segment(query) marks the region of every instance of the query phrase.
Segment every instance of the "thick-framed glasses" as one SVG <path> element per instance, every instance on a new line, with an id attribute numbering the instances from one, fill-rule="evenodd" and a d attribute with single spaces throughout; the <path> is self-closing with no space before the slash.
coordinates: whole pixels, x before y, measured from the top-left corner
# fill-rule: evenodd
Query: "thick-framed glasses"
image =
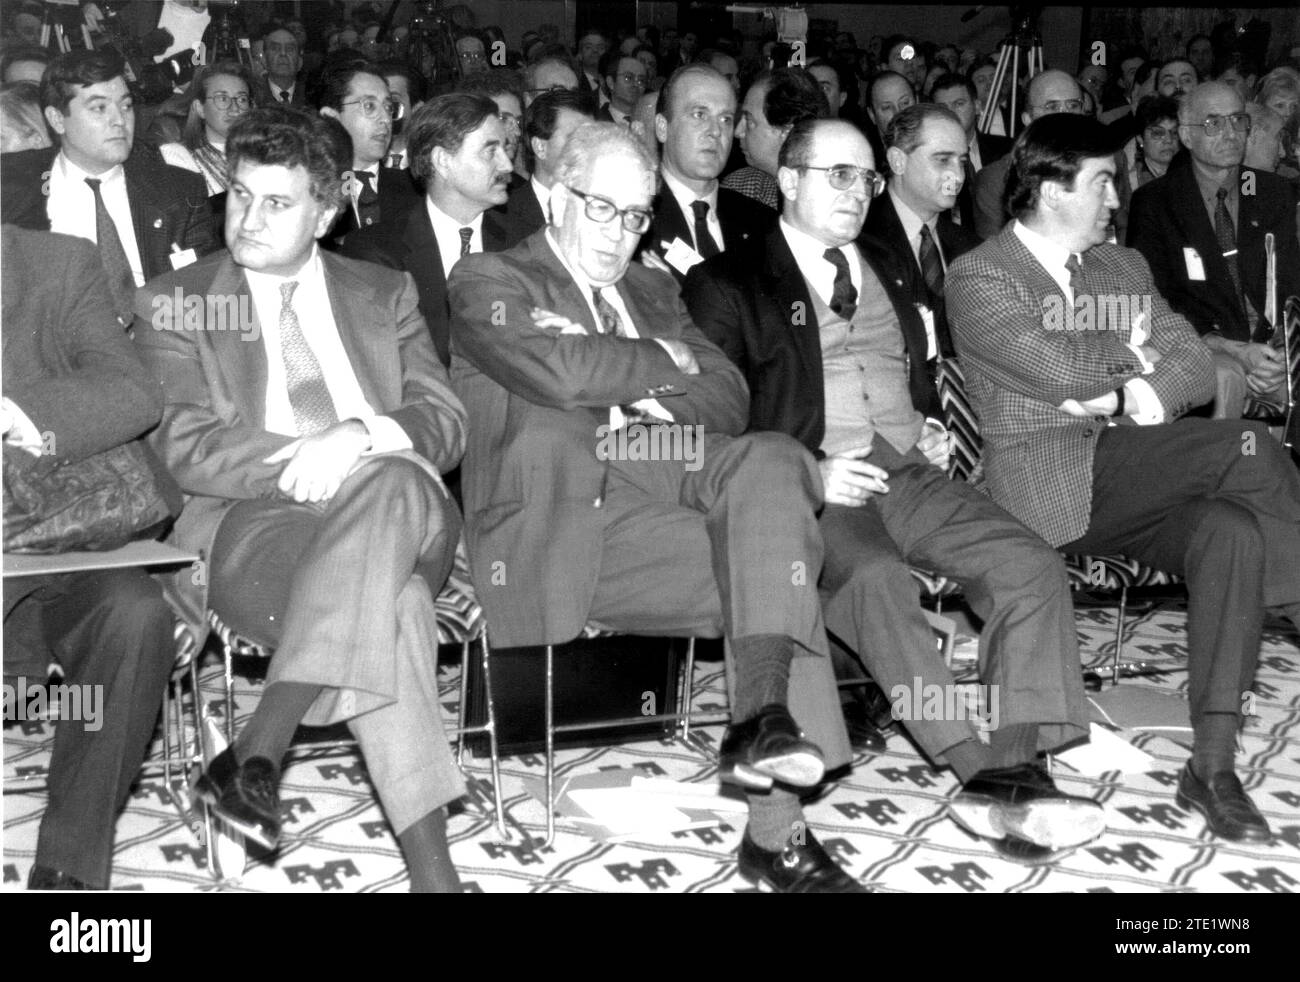
<path id="1" fill-rule="evenodd" d="M 618 75 L 616 79 L 627 85 L 634 85 L 640 88 L 644 88 L 648 82 L 647 76 L 626 72 Z"/>
<path id="2" fill-rule="evenodd" d="M 1218 137 L 1225 133 L 1229 124 L 1233 131 L 1240 134 L 1249 134 L 1251 130 L 1251 117 L 1245 112 L 1227 115 L 1211 115 L 1201 122 L 1185 124 L 1191 127 L 1201 127 L 1207 137 Z"/>
<path id="3" fill-rule="evenodd" d="M 1063 113 L 1079 114 L 1083 112 L 1084 103 L 1082 99 L 1072 99 L 1068 100 L 1052 100 L 1042 104 L 1039 108 L 1046 114 Z"/>
<path id="4" fill-rule="evenodd" d="M 1144 139 L 1153 142 L 1159 142 L 1172 143 L 1177 141 L 1177 130 L 1173 128 L 1166 128 L 1153 126 L 1146 129 L 1143 133 Z"/>
<path id="5" fill-rule="evenodd" d="M 870 169 L 847 164 L 824 166 L 803 165 L 798 169 L 822 171 L 826 173 L 828 182 L 833 189 L 843 191 L 853 188 L 860 178 L 864 180 L 869 198 L 874 198 L 882 194 L 885 188 L 886 180 L 884 176 Z"/>
<path id="6" fill-rule="evenodd" d="M 601 224 L 607 224 L 616 217 L 621 217 L 622 226 L 625 230 L 634 234 L 642 234 L 649 229 L 653 218 L 653 212 L 647 209 L 632 208 L 620 209 L 612 202 L 605 198 L 581 191 L 571 186 L 565 185 L 566 189 L 584 201 L 584 212 L 588 219 Z"/>
<path id="7" fill-rule="evenodd" d="M 459 56 L 462 61 L 473 62 L 480 62 L 485 60 L 485 52 L 475 49 L 468 49 L 459 51 Z"/>
<path id="8" fill-rule="evenodd" d="M 402 119 L 406 111 L 400 102 L 390 99 L 381 101 L 373 97 L 367 97 L 362 99 L 340 103 L 341 108 L 353 105 L 359 106 L 361 115 L 367 119 L 386 117 L 394 121 Z"/>
<path id="9" fill-rule="evenodd" d="M 228 111 L 232 104 L 240 110 L 247 110 L 251 104 L 248 94 L 239 94 L 232 97 L 225 93 L 217 93 L 207 97 L 206 101 L 212 103 L 219 111 Z"/>

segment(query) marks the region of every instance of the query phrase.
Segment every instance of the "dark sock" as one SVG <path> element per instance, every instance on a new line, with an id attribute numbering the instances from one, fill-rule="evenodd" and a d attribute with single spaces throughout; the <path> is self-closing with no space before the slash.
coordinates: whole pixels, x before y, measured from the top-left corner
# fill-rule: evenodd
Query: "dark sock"
<path id="1" fill-rule="evenodd" d="M 981 771 L 991 767 L 992 756 L 989 748 L 976 739 L 968 739 L 943 751 L 942 756 L 952 768 L 960 781 L 964 784 Z"/>
<path id="2" fill-rule="evenodd" d="M 990 766 L 998 768 L 1011 767 L 1034 760 L 1037 754 L 1038 724 L 1012 724 L 1002 726 L 992 732 L 990 742 Z"/>
<path id="3" fill-rule="evenodd" d="M 1300 603 L 1293 603 L 1270 608 L 1270 612 L 1277 614 L 1288 619 L 1296 630 L 1300 633 Z"/>
<path id="4" fill-rule="evenodd" d="M 266 688 L 252 717 L 237 737 L 235 745 L 235 758 L 241 763 L 255 756 L 265 757 L 278 767 L 290 745 L 294 732 L 324 687 L 310 684 L 294 682 L 276 682 Z"/>
<path id="5" fill-rule="evenodd" d="M 440 808 L 428 813 L 397 836 L 410 876 L 412 893 L 461 893 L 462 888 L 457 871 L 451 860 L 446 831 L 446 808 Z"/>
<path id="6" fill-rule="evenodd" d="M 773 703 L 787 705 L 790 664 L 794 654 L 795 642 L 786 635 L 752 635 L 732 641 L 736 678 L 736 703 L 732 715 L 733 721 L 742 722 L 753 716 L 764 706 Z"/>
<path id="7" fill-rule="evenodd" d="M 1236 739 L 1241 719 L 1234 713 L 1206 713 L 1194 726 L 1194 737 L 1192 761 L 1193 770 L 1198 777 L 1206 781 L 1216 772 L 1233 769 L 1236 751 Z"/>
<path id="8" fill-rule="evenodd" d="M 749 814 L 747 830 L 751 840 L 761 848 L 770 851 L 779 851 L 807 829 L 799 798 L 796 794 L 774 787 L 770 794 L 748 794 Z"/>

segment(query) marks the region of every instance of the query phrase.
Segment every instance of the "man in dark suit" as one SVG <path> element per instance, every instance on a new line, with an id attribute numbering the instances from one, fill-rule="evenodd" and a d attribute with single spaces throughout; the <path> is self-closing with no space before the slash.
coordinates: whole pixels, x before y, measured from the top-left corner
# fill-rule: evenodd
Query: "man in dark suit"
<path id="1" fill-rule="evenodd" d="M 958 119 L 950 111 L 932 104 L 920 104 L 904 109 L 892 119 L 886 136 L 890 169 L 887 191 L 871 207 L 862 230 L 888 247 L 906 273 L 908 291 L 913 304 L 919 305 L 926 324 L 927 341 L 926 356 L 931 376 L 934 372 L 933 360 L 940 354 L 949 358 L 953 353 L 944 300 L 944 282 L 948 264 L 980 242 L 971 229 L 953 222 L 952 211 L 959 192 L 964 189 L 966 152 L 965 134 Z"/>
<path id="2" fill-rule="evenodd" d="M 108 889 L 110 881 L 115 819 L 125 805 L 152 737 L 175 652 L 172 615 L 157 583 L 139 568 L 5 579 L 4 595 L 4 681 L 20 693 L 19 678 L 33 689 L 46 685 L 50 661 L 58 660 L 65 685 L 103 697 L 78 701 L 82 717 L 59 719 L 49 771 L 48 799 L 27 884 L 32 889 Z M 2 425 L 7 488 L 11 467 L 42 470 L 78 461 L 140 437 L 158 422 L 162 407 L 155 385 L 117 320 L 98 252 L 82 239 L 20 229 L 6 224 L 0 232 L 4 340 Z"/>
<path id="3" fill-rule="evenodd" d="M 633 135 L 613 124 L 587 123 L 575 130 L 561 158 L 552 197 L 552 224 L 505 253 L 468 256 L 449 279 L 453 320 L 453 384 L 476 421 L 463 467 L 470 568 L 498 645 L 512 646 L 567 642 L 591 622 L 617 630 L 729 638 L 736 669 L 733 721 L 721 748 L 720 776 L 750 788 L 750 818 L 740 851 L 740 874 L 787 892 L 864 892 L 830 857 L 804 826 L 797 790 L 817 783 L 824 768 L 846 764 L 850 756 L 831 675 L 815 586 L 821 550 L 814 514 L 819 487 L 813 459 L 793 441 L 776 433 L 735 437 L 744 427 L 747 399 L 742 375 L 692 326 L 668 276 L 630 261 L 649 222 L 656 165 Z M 655 440 L 664 450 L 646 457 L 628 441 Z"/>
<path id="4" fill-rule="evenodd" d="M 405 855 L 414 890 L 458 891 L 459 883 L 447 849 L 444 808 L 465 790 L 442 733 L 434 659 L 438 633 L 433 598 L 450 570 L 462 523 L 438 475 L 456 465 L 463 448 L 465 414 L 438 362 L 408 276 L 319 251 L 314 241 L 328 230 L 340 201 L 341 161 L 322 118 L 282 107 L 256 109 L 231 129 L 227 147 L 232 179 L 225 228 L 229 251 L 149 283 L 138 295 L 138 310 L 154 327 L 136 334 L 146 362 L 160 381 L 165 400 L 162 422 L 151 438 L 189 497 L 174 534 L 178 543 L 203 552 L 205 576 L 184 573 L 170 587 L 201 638 L 203 610 L 210 607 L 236 632 L 275 649 L 262 697 L 234 744 L 210 763 L 196 787 L 220 816 L 269 849 L 280 838 L 279 765 L 297 726 L 346 723 L 356 737 L 384 810 Z"/>
<path id="5" fill-rule="evenodd" d="M 129 321 L 135 288 L 152 277 L 187 264 L 216 247 L 205 183 L 200 176 L 165 164 L 155 147 L 134 144 L 135 117 L 121 59 L 110 51 L 79 51 L 57 57 L 47 70 L 42 83 L 42 103 L 47 122 L 59 138 L 59 147 L 6 155 L 1 186 L 0 214 L 5 222 L 32 229 L 75 235 L 98 244 L 117 315 Z"/>
<path id="6" fill-rule="evenodd" d="M 502 248 L 509 248 L 545 226 L 548 222 L 550 192 L 555 180 L 555 168 L 569 135 L 582 123 L 594 119 L 589 101 L 576 91 L 558 90 L 541 93 L 525 111 L 524 134 L 524 156 L 531 175 L 528 182 L 513 189 L 505 205 L 494 209 L 494 214 L 499 216 L 505 232 L 505 241 Z"/>
<path id="7" fill-rule="evenodd" d="M 949 439 L 941 424 L 923 418 L 936 401 L 925 363 L 926 335 L 905 283 L 877 243 L 854 244 L 879 183 L 867 139 L 847 120 L 798 123 L 781 150 L 782 219 L 758 249 L 731 251 L 692 270 L 683 293 L 695 323 L 744 370 L 750 389 L 749 428 L 792 434 L 819 458 L 827 503 L 820 519 L 827 558 L 821 584 L 829 631 L 851 643 L 927 755 L 953 766 L 964 787 L 951 803 L 954 816 L 967 828 L 990 839 L 1001 855 L 1020 862 L 1045 862 L 1099 834 L 1105 822 L 1098 804 L 1057 792 L 1035 755 L 1087 737 L 1087 723 L 1067 581 L 1060 557 L 971 486 L 945 478 Z M 910 561 L 959 578 L 985 626 L 981 646 L 981 677 L 997 700 L 998 719 L 915 719 L 910 709 L 918 692 L 951 692 L 955 680 L 938 654 L 907 566 Z M 979 728 L 992 733 L 988 748 L 978 738 Z"/>
<path id="8" fill-rule="evenodd" d="M 1032 122 L 1013 152 L 1009 201 L 1016 218 L 1004 231 L 953 263 L 946 286 L 950 323 L 982 425 L 986 481 L 992 498 L 1055 546 L 1074 554 L 1123 554 L 1185 578 L 1188 590 L 1189 697 L 1195 749 L 1177 790 L 1180 806 L 1199 810 L 1214 833 L 1232 841 L 1267 841 L 1270 828 L 1242 788 L 1233 768 L 1237 729 L 1254 674 L 1266 606 L 1300 621 L 1300 479 L 1284 452 L 1261 425 L 1178 417 L 1210 398 L 1215 383 L 1209 350 L 1159 293 L 1142 254 L 1106 243 L 1110 213 L 1117 205 L 1112 137 L 1096 120 L 1054 113 Z"/>
<path id="9" fill-rule="evenodd" d="M 728 248 L 736 247 L 763 233 L 776 221 L 776 213 L 742 194 L 719 186 L 718 177 L 727 161 L 733 137 L 737 103 L 734 89 L 720 73 L 706 65 L 694 64 L 675 71 L 662 89 L 656 123 L 656 137 L 662 145 L 662 187 L 654 201 L 654 221 L 646 237 L 646 247 L 663 259 L 680 285 L 693 264 Z"/>
<path id="10" fill-rule="evenodd" d="M 965 181 L 958 196 L 954 216 L 965 230 L 975 235 L 974 189 L 976 174 L 986 166 L 1002 158 L 1010 151 L 1013 141 L 1006 137 L 977 131 L 977 98 L 975 86 L 966 76 L 952 73 L 942 75 L 936 80 L 932 89 L 933 102 L 951 110 L 958 117 L 966 136 L 968 147 L 968 158 L 965 165 Z"/>
<path id="11" fill-rule="evenodd" d="M 449 365 L 449 315 L 446 286 L 448 273 L 460 258 L 471 253 L 504 248 L 506 233 L 500 214 L 489 210 L 506 202 L 511 165 L 505 150 L 505 132 L 495 103 L 485 96 L 454 92 L 429 99 L 414 115 L 408 137 L 412 174 L 425 185 L 425 199 L 396 220 L 388 221 L 349 236 L 343 254 L 411 273 L 419 294 L 421 313 L 429 327 L 440 361 Z"/>
<path id="12" fill-rule="evenodd" d="M 404 110 L 401 103 L 392 97 L 387 81 L 370 62 L 348 62 L 327 72 L 321 83 L 321 114 L 337 119 L 347 131 L 352 143 L 351 169 L 344 183 L 345 204 L 328 236 L 332 243 L 342 247 L 350 234 L 385 221 L 397 222 L 418 205 L 420 198 L 411 171 L 381 166 L 387 159 L 394 123 Z"/>
<path id="13" fill-rule="evenodd" d="M 300 108 L 306 107 L 306 86 L 301 71 L 303 64 L 302 50 L 296 37 L 284 26 L 275 26 L 263 36 L 263 54 L 267 67 L 267 75 L 259 83 L 252 95 L 256 105 L 285 104 Z"/>
<path id="14" fill-rule="evenodd" d="M 649 77 L 647 67 L 633 55 L 624 55 L 615 49 L 608 52 L 602 60 L 601 74 L 610 98 L 597 112 L 597 119 L 628 127 L 638 100 L 647 88 Z"/>
<path id="15" fill-rule="evenodd" d="M 1300 255 L 1291 193 L 1285 181 L 1273 174 L 1242 166 L 1251 121 L 1236 90 L 1222 82 L 1200 84 L 1185 100 L 1179 111 L 1179 135 L 1188 151 L 1175 157 L 1164 176 L 1140 188 L 1133 198 L 1128 244 L 1141 252 L 1150 264 L 1157 288 L 1174 310 L 1186 317 L 1214 353 L 1219 374 L 1219 412 L 1231 418 L 1239 417 L 1248 393 L 1283 402 L 1286 368 L 1283 353 L 1266 343 L 1272 327 L 1265 320 L 1265 235 L 1275 238 L 1279 318 L 1287 296 L 1300 293 Z"/>

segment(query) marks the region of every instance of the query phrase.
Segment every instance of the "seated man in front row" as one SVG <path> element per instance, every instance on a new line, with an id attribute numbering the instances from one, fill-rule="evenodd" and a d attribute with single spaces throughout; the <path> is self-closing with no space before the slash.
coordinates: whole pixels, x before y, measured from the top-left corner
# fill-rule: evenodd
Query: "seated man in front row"
<path id="1" fill-rule="evenodd" d="M 205 552 L 207 576 L 181 575 L 181 604 L 201 632 L 208 605 L 239 633 L 275 649 L 263 695 L 235 742 L 209 765 L 197 786 L 219 815 L 270 849 L 279 838 L 278 769 L 296 726 L 346 722 L 356 737 L 384 809 L 404 853 L 415 891 L 460 889 L 447 849 L 444 806 L 464 792 L 443 734 L 434 669 L 438 634 L 433 598 L 451 567 L 461 521 L 438 476 L 456 464 L 463 450 L 465 412 L 447 385 L 409 275 L 321 252 L 316 244 L 338 212 L 343 169 L 325 120 L 288 107 L 255 109 L 231 129 L 226 147 L 231 181 L 225 221 L 226 251 L 150 282 L 138 295 L 137 313 L 153 325 L 136 332 L 143 356 L 163 388 L 165 410 L 153 440 L 188 497 L 175 534 L 179 544 Z"/>
<path id="2" fill-rule="evenodd" d="M 1105 823 L 1098 803 L 1058 792 L 1036 755 L 1086 737 L 1088 727 L 1072 610 L 1063 562 L 1053 550 L 972 487 L 945 478 L 949 436 L 921 414 L 936 401 L 926 363 L 926 331 L 910 299 L 906 279 L 873 245 L 855 246 L 873 196 L 883 191 L 869 143 L 853 125 L 837 119 L 797 123 L 781 150 L 778 178 L 783 198 L 782 219 L 756 251 L 723 255 L 691 270 L 684 294 L 695 323 L 745 370 L 751 388 L 750 429 L 789 432 L 819 457 L 827 504 L 820 519 L 826 554 L 823 582 L 828 629 L 852 643 L 885 693 L 952 691 L 956 681 L 939 656 L 906 563 L 919 564 L 960 580 L 973 607 L 985 622 L 980 654 L 982 680 L 1000 703 L 988 747 L 968 719 L 908 721 L 909 730 L 930 758 L 951 764 L 964 786 L 951 805 L 954 816 L 1014 862 L 1041 863 L 1100 834 Z"/>
<path id="3" fill-rule="evenodd" d="M 1141 253 L 1106 243 L 1106 227 L 1117 204 L 1113 143 L 1099 122 L 1052 114 L 1032 122 L 1013 151 L 1007 197 L 1015 218 L 1002 232 L 953 264 L 947 283 L 951 327 L 983 428 L 986 478 L 992 498 L 1066 553 L 1121 553 L 1187 579 L 1189 699 L 1195 747 L 1178 785 L 1177 802 L 1202 814 L 1213 833 L 1231 841 L 1268 841 L 1270 829 L 1233 771 L 1236 738 L 1258 657 L 1265 608 L 1300 620 L 1300 475 L 1262 424 L 1178 417 L 1212 397 L 1215 379 L 1209 350 L 1159 293 Z"/>
<path id="4" fill-rule="evenodd" d="M 820 482 L 813 459 L 796 442 L 776 433 L 736 437 L 744 428 L 749 395 L 739 371 L 691 325 L 670 277 L 630 262 L 649 221 L 655 185 L 655 165 L 635 137 L 611 123 L 586 123 L 574 131 L 560 159 L 551 196 L 552 224 L 503 253 L 466 256 L 450 275 L 453 383 L 474 420 L 463 466 L 467 540 L 474 579 L 496 643 L 506 647 L 568 642 L 590 621 L 616 630 L 686 636 L 726 633 L 736 664 L 735 720 L 722 745 L 720 772 L 750 790 L 750 820 L 740 848 L 740 874 L 784 892 L 863 892 L 863 887 L 840 869 L 804 826 L 797 790 L 817 784 L 824 768 L 847 764 L 850 755 L 830 666 L 816 588 L 822 557 L 814 509 L 820 502 Z M 655 441 L 676 440 L 677 459 L 648 459 L 618 449 L 653 432 Z"/>

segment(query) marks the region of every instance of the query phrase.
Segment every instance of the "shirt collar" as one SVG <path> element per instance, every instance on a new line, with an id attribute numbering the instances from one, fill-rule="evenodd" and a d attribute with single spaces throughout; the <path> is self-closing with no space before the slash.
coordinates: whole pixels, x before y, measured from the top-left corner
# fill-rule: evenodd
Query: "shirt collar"
<path id="1" fill-rule="evenodd" d="M 551 220 L 549 205 L 551 190 L 540 183 L 534 174 L 530 179 L 530 184 L 533 192 L 541 208 L 543 215 L 545 224 L 549 225 Z"/>
<path id="2" fill-rule="evenodd" d="M 483 219 L 482 211 L 469 222 L 463 224 L 457 221 L 438 208 L 431 198 L 426 198 L 427 208 L 431 223 L 436 233 L 440 230 L 450 238 L 458 238 L 460 228 L 470 227 L 477 235 L 480 231 Z"/>
<path id="3" fill-rule="evenodd" d="M 61 150 L 57 157 L 57 161 L 63 173 L 64 177 L 70 181 L 83 181 L 87 178 L 97 179 L 101 181 L 103 185 L 116 184 L 124 179 L 124 170 L 123 165 L 119 164 L 100 174 L 94 175 L 85 171 L 71 161 Z"/>
<path id="4" fill-rule="evenodd" d="M 703 196 L 697 196 L 695 192 L 680 181 L 665 168 L 661 168 L 664 184 L 671 192 L 689 223 L 693 226 L 694 216 L 691 206 L 693 201 L 700 200 L 708 202 L 712 214 L 716 216 L 719 185 L 715 179 L 711 191 Z"/>
<path id="5" fill-rule="evenodd" d="M 1054 279 L 1068 281 L 1068 272 L 1065 265 L 1071 255 L 1076 255 L 1082 267 L 1082 256 L 1063 247 L 1030 228 L 1017 219 L 1013 224 L 1013 231 L 1035 258 Z"/>
<path id="6" fill-rule="evenodd" d="M 928 225 L 933 238 L 937 241 L 937 215 L 928 222 L 924 222 L 896 193 L 891 183 L 888 189 L 889 194 L 909 242 L 910 243 L 919 236 L 922 225 Z"/>
<path id="7" fill-rule="evenodd" d="M 278 289 L 281 284 L 292 281 L 297 281 L 301 284 L 310 281 L 323 281 L 323 272 L 318 245 L 313 244 L 312 251 L 309 257 L 297 273 L 290 275 L 282 275 L 263 272 L 245 267 L 244 272 L 251 289 Z"/>
<path id="8" fill-rule="evenodd" d="M 783 217 L 778 222 L 799 268 L 806 278 L 817 279 L 823 275 L 826 269 L 834 269 L 824 256 L 828 247 L 818 239 L 796 228 Z M 851 270 L 855 260 L 852 243 L 838 247 L 849 261 Z"/>
<path id="9" fill-rule="evenodd" d="M 571 266 L 554 236 L 554 229 L 548 226 L 545 231 L 545 239 L 562 265 L 589 300 L 593 290 L 598 289 L 579 271 Z M 599 288 L 617 294 L 617 280 L 615 283 Z"/>
<path id="10" fill-rule="evenodd" d="M 1217 193 L 1220 187 L 1227 189 L 1229 200 L 1236 198 L 1235 193 L 1240 181 L 1240 165 L 1234 167 L 1226 179 L 1220 184 L 1216 184 L 1201 172 L 1192 161 L 1192 171 L 1195 177 L 1200 194 L 1207 202 L 1216 203 Z"/>

